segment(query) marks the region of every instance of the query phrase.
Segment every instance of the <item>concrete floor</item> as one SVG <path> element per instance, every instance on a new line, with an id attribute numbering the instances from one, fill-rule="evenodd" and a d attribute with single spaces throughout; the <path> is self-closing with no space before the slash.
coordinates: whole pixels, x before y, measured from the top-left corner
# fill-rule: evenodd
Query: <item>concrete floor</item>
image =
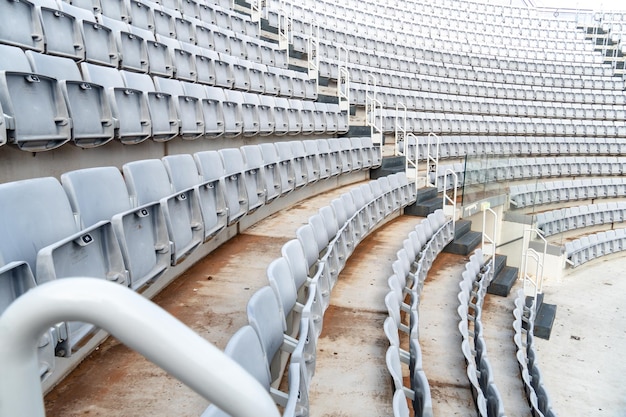
<path id="1" fill-rule="evenodd" d="M 317 366 L 310 393 L 311 416 L 391 416 L 391 382 L 386 369 L 384 352 L 388 346 L 382 327 L 386 312 L 384 301 L 391 264 L 408 233 L 420 219 L 400 215 L 369 235 L 354 252 L 333 291 L 318 344 Z M 626 416 L 625 362 L 620 354 L 626 351 L 626 309 L 624 305 L 626 281 L 621 278 L 624 262 L 616 255 L 609 258 L 597 260 L 573 271 L 559 282 L 545 282 L 546 302 L 558 305 L 555 327 L 549 342 L 536 338 L 539 364 L 556 412 L 560 415 L 591 415 Z M 295 235 L 295 230 L 322 206 L 353 186 L 345 186 L 300 202 L 253 225 L 199 262 L 157 296 L 153 300 L 221 349 L 232 334 L 246 322 L 245 305 L 254 291 L 267 283 L 265 272 L 268 264 L 279 255 L 281 246 Z M 45 398 L 47 416 L 199 416 L 207 405 L 207 401 L 111 337 Z M 456 317 L 458 282 L 466 258 L 442 253 L 434 263 L 424 286 L 420 309 L 420 342 L 424 354 L 423 365 L 431 386 L 435 415 L 475 415 L 464 368 Z M 489 353 L 508 415 L 526 416 L 526 409 L 514 379 L 515 357 L 510 357 L 513 347 L 511 323 L 512 300 L 488 298 L 483 315 Z"/>

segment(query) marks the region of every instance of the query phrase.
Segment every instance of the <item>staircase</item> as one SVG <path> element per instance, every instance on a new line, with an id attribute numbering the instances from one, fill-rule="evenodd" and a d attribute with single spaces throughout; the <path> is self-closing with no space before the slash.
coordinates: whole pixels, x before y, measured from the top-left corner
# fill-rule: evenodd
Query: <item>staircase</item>
<path id="1" fill-rule="evenodd" d="M 486 291 L 490 294 L 498 295 L 506 298 L 518 277 L 518 268 L 505 265 L 508 258 L 504 255 L 500 255 L 496 254 L 495 265 L 494 278 Z"/>
<path id="2" fill-rule="evenodd" d="M 537 312 L 534 323 L 534 336 L 548 340 L 550 336 L 553 325 L 555 319 L 557 306 L 553 304 L 544 303 L 544 294 L 542 293 L 537 295 Z M 526 297 L 525 301 L 527 306 L 532 305 L 532 297 Z"/>
<path id="3" fill-rule="evenodd" d="M 437 188 L 431 187 L 418 189 L 416 203 L 406 207 L 404 213 L 410 215 L 424 217 L 438 209 L 442 208 L 442 198 L 438 193 Z"/>
<path id="4" fill-rule="evenodd" d="M 467 220 L 458 220 L 455 224 L 455 236 L 453 241 L 444 248 L 444 252 L 466 256 L 470 254 L 481 242 L 482 238 L 482 232 L 471 231 L 471 221 Z"/>

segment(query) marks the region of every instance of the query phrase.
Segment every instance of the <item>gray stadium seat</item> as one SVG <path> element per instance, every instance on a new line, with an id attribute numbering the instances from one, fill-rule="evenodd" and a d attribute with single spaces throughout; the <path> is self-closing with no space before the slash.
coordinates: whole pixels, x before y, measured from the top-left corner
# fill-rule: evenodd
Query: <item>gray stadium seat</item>
<path id="1" fill-rule="evenodd" d="M 227 219 L 227 209 L 222 184 L 219 179 L 204 181 L 199 175 L 197 166 L 192 155 L 185 154 L 167 156 L 162 158 L 163 163 L 167 171 L 175 191 L 180 192 L 190 188 L 194 188 L 199 201 L 200 209 L 204 226 L 204 242 L 213 237 L 226 227 Z"/>
<path id="2" fill-rule="evenodd" d="M 278 168 L 274 162 L 267 163 L 265 162 L 259 145 L 246 145 L 241 148 L 246 164 L 247 169 L 260 169 L 261 173 L 261 177 L 264 181 L 263 185 L 265 190 L 265 203 L 268 204 L 275 199 L 280 196 L 282 188 L 280 174 Z"/>
<path id="3" fill-rule="evenodd" d="M 262 174 L 262 170 L 260 166 L 248 166 L 245 162 L 241 151 L 237 148 L 227 148 L 218 150 L 226 168 L 226 175 L 233 173 L 242 173 L 246 188 L 248 208 L 247 213 L 249 214 L 255 211 L 260 207 L 265 204 L 265 184 Z"/>
<path id="4" fill-rule="evenodd" d="M 17 46 L 24 48 L 36 50 L 40 52 L 44 52 L 44 34 L 38 14 L 35 5 L 29 1 L 23 1 L 17 2 L 9 1 L 0 2 L 0 43 Z"/>
<path id="5" fill-rule="evenodd" d="M 219 181 L 223 184 L 224 194 L 228 215 L 228 225 L 232 225 L 247 213 L 248 209 L 248 199 L 246 185 L 243 180 L 243 172 L 234 169 L 240 168 L 238 166 L 225 168 L 223 159 L 218 151 L 204 151 L 193 154 L 200 174 L 204 181 Z"/>
<path id="6" fill-rule="evenodd" d="M 165 217 L 168 232 L 172 245 L 172 265 L 178 264 L 197 248 L 204 241 L 204 231 L 198 196 L 194 188 L 190 188 L 180 191 L 175 191 L 163 162 L 157 159 L 129 162 L 122 166 L 124 178 L 134 205 L 139 206 L 150 203 L 159 202 Z"/>
<path id="7" fill-rule="evenodd" d="M 198 98 L 201 102 L 204 121 L 204 136 L 208 138 L 216 138 L 222 136 L 225 128 L 223 106 L 224 95 L 222 89 L 210 86 L 206 86 L 198 84 L 183 82 L 183 89 L 186 95 Z"/>
<path id="8" fill-rule="evenodd" d="M 35 73 L 39 73 L 59 80 L 59 84 L 72 122 L 72 141 L 79 147 L 89 148 L 105 144 L 114 138 L 114 123 L 107 95 L 103 87 L 99 85 L 82 81 L 81 75 L 75 62 L 67 58 L 41 54 L 27 50 L 26 54 Z"/>
<path id="9" fill-rule="evenodd" d="M 185 93 L 182 82 L 178 80 L 158 77 L 154 77 L 155 87 L 157 91 L 168 94 L 172 97 L 176 111 L 178 123 L 180 127 L 180 134 L 183 139 L 191 140 L 199 138 L 204 135 L 204 119 L 202 109 L 202 100 L 197 97 L 190 96 Z"/>
<path id="10" fill-rule="evenodd" d="M 118 123 L 116 127 L 116 136 L 123 144 L 135 144 L 143 141 L 150 137 L 152 131 L 152 127 L 148 105 L 142 91 L 131 89 L 125 86 L 121 73 L 116 69 L 84 62 L 81 65 L 81 71 L 85 80 L 91 82 L 102 85 L 106 89 L 114 117 Z"/>
<path id="11" fill-rule="evenodd" d="M 164 217 L 159 203 L 152 203 L 133 208 L 125 182 L 119 170 L 114 167 L 97 167 L 67 172 L 61 175 L 61 181 L 73 210 L 83 228 L 92 226 L 101 221 L 110 221 L 120 246 L 125 265 L 129 273 L 130 287 L 136 290 L 159 277 L 170 265 L 170 244 Z"/>

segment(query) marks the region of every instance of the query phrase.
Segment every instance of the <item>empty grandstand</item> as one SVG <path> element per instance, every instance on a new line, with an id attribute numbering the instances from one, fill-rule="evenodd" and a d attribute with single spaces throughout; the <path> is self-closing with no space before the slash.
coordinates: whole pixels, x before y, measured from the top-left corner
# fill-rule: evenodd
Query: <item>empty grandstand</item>
<path id="1" fill-rule="evenodd" d="M 489 416 L 622 415 L 626 409 L 623 352 L 626 346 L 620 254 L 626 247 L 626 12 L 548 7 L 531 1 L 407 0 L 403 1 L 177 0 L 0 0 L 0 370 L 0 416 L 353 416 Z"/>

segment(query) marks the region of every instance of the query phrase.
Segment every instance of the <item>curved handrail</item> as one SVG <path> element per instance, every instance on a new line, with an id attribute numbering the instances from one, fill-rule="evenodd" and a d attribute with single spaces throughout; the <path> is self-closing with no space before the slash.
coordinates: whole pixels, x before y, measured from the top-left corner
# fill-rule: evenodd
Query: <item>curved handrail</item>
<path id="1" fill-rule="evenodd" d="M 0 417 L 26 416 L 33 417 L 44 417 L 45 413 L 37 359 L 37 342 L 41 334 L 53 324 L 62 321 L 82 321 L 92 323 L 106 330 L 130 348 L 135 350 L 226 412 L 234 416 L 265 416 L 276 417 L 280 415 L 273 400 L 261 384 L 235 362 L 217 348 L 160 307 L 129 289 L 114 283 L 98 279 L 81 278 L 66 278 L 46 283 L 26 293 L 11 304 L 0 317 L 0 365 L 2 376 L 0 380 Z"/>

